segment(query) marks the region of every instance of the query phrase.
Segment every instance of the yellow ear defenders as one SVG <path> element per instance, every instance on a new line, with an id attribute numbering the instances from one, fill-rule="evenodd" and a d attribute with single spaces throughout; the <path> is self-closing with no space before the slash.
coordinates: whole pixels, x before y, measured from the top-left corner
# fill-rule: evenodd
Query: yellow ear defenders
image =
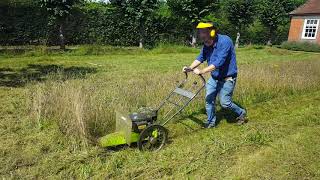
<path id="1" fill-rule="evenodd" d="M 214 30 L 211 30 L 210 35 L 211 37 L 215 37 L 216 33 L 216 30 L 212 29 Z"/>
<path id="2" fill-rule="evenodd" d="M 197 26 L 196 28 L 199 29 L 212 28 L 213 26 L 213 24 L 212 23 L 208 23 L 200 22 Z M 210 33 L 210 35 L 211 37 L 215 37 L 216 35 L 216 30 L 212 29 Z"/>

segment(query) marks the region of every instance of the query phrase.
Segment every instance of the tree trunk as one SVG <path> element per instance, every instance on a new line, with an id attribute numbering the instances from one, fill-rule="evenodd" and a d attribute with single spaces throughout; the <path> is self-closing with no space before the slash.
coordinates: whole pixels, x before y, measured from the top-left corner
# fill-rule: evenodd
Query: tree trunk
<path id="1" fill-rule="evenodd" d="M 65 50 L 65 44 L 64 29 L 64 22 L 62 19 L 59 23 L 59 33 L 60 47 L 61 50 Z"/>
<path id="2" fill-rule="evenodd" d="M 267 45 L 270 46 L 272 46 L 272 41 L 270 37 L 268 41 L 267 40 Z"/>
<path id="3" fill-rule="evenodd" d="M 140 22 L 139 35 L 140 33 L 139 37 L 140 35 L 139 40 L 139 48 L 143 48 L 144 46 L 144 24 L 141 19 Z"/>
<path id="4" fill-rule="evenodd" d="M 241 37 L 240 32 L 239 33 L 238 31 L 236 40 L 235 44 L 235 48 L 239 48 L 239 45 L 240 35 Z"/>
<path id="5" fill-rule="evenodd" d="M 270 27 L 269 32 L 269 38 L 267 44 L 268 46 L 272 46 L 273 36 L 274 32 L 273 27 Z"/>
<path id="6" fill-rule="evenodd" d="M 190 45 L 194 48 L 196 47 L 197 39 L 196 35 L 197 37 L 197 31 L 193 31 L 192 35 L 190 35 L 191 39 Z"/>
<path id="7" fill-rule="evenodd" d="M 191 35 L 191 40 L 190 44 L 194 49 L 196 46 L 197 40 L 195 34 Z"/>
<path id="8" fill-rule="evenodd" d="M 140 38 L 139 43 L 139 48 L 143 48 L 143 40 L 144 39 Z"/>

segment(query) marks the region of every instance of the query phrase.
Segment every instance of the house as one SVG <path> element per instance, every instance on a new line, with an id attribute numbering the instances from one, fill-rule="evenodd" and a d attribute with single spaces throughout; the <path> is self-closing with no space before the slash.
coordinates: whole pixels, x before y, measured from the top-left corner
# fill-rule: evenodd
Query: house
<path id="1" fill-rule="evenodd" d="M 291 19 L 291 24 L 289 34 L 288 41 L 302 41 L 302 42 L 306 41 L 320 44 L 320 0 L 308 0 L 305 4 L 299 7 L 295 10 L 290 13 Z"/>

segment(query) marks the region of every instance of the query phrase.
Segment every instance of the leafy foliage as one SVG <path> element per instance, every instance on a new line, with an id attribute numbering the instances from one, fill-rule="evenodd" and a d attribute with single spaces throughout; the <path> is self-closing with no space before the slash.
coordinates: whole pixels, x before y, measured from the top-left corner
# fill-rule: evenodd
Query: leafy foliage
<path id="1" fill-rule="evenodd" d="M 65 45 L 64 28 L 66 18 L 70 13 L 72 8 L 76 3 L 80 3 L 82 1 L 80 0 L 40 0 L 40 2 L 41 6 L 46 8 L 46 9 L 52 17 L 53 19 L 53 21 L 57 21 L 57 23 L 59 26 L 59 31 L 60 45 L 61 49 L 65 49 Z"/>
<path id="2" fill-rule="evenodd" d="M 152 15 L 159 6 L 159 4 L 158 0 L 111 0 L 111 5 L 120 10 L 122 17 L 127 18 L 125 19 L 130 19 L 130 22 L 134 24 L 134 29 L 138 30 L 139 32 L 139 39 L 140 47 L 143 47 L 143 44 L 145 36 L 146 29 L 150 24 L 146 23 L 152 19 Z"/>
<path id="3" fill-rule="evenodd" d="M 260 14 L 259 18 L 262 24 L 268 29 L 269 33 L 269 39 L 270 43 L 274 38 L 274 34 L 279 26 L 286 24 L 289 21 L 288 17 L 288 13 L 295 9 L 296 7 L 302 3 L 302 1 L 292 0 L 262 0 L 259 4 L 259 14 Z"/>
<path id="4" fill-rule="evenodd" d="M 240 43 L 245 44 L 251 43 L 264 44 L 272 38 L 273 43 L 279 44 L 287 39 L 287 35 L 289 27 L 289 19 L 288 12 L 305 2 L 305 0 L 264 0 L 260 1 L 254 0 L 207 0 L 203 1 L 197 0 L 122 0 L 112 0 L 108 3 L 79 0 L 6 0 L 0 2 L 0 45 L 16 45 L 29 44 L 56 45 L 61 44 L 61 34 L 60 29 L 62 25 L 65 44 L 98 44 L 122 46 L 137 46 L 142 43 L 147 48 L 152 47 L 160 43 L 189 44 L 190 40 L 195 36 L 194 28 L 198 21 L 204 20 L 209 21 L 214 21 L 218 27 L 220 32 L 228 35 L 235 39 L 238 29 L 242 29 Z"/>
<path id="5" fill-rule="evenodd" d="M 256 13 L 256 0 L 228 0 L 225 6 L 226 17 L 227 15 L 228 20 L 236 26 L 238 30 L 240 30 L 244 27 L 247 27 L 248 24 L 252 24 L 253 20 L 254 22 L 254 17 Z"/>
<path id="6" fill-rule="evenodd" d="M 64 17 L 68 15 L 69 15 L 73 5 L 79 2 L 81 0 L 40 0 L 41 4 L 41 6 L 46 8 L 51 14 L 57 17 Z"/>
<path id="7" fill-rule="evenodd" d="M 42 44 L 46 42 L 47 38 L 47 26 L 48 18 L 47 13 L 43 9 L 39 8 L 37 3 L 31 0 L 27 1 L 25 0 L 21 1 L 13 1 L 5 0 L 7 1 L 0 1 L 0 44 L 3 45 L 33 44 Z"/>
<path id="8" fill-rule="evenodd" d="M 216 0 L 168 0 L 168 5 L 171 9 L 174 14 L 178 15 L 187 22 L 195 24 L 203 18 L 216 10 L 218 6 L 218 1 Z"/>

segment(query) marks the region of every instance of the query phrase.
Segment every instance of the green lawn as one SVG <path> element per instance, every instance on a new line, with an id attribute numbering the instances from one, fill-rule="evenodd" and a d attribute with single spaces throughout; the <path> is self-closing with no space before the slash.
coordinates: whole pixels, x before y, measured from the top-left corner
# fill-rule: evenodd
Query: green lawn
<path id="1" fill-rule="evenodd" d="M 170 141 L 161 152 L 139 152 L 137 148 L 124 146 L 118 149 L 103 149 L 95 145 L 93 139 L 113 131 L 114 123 L 114 110 L 122 108 L 132 111 L 143 105 L 156 106 L 179 79 L 183 78 L 181 71 L 182 66 L 190 64 L 197 54 L 193 49 L 181 52 L 172 50 L 135 51 L 128 53 L 110 53 L 106 55 L 90 55 L 68 54 L 0 56 L 0 96 L 1 100 L 0 115 L 0 178 L 7 179 L 79 178 L 112 179 L 166 179 L 170 178 L 213 179 L 320 179 L 320 173 L 320 130 L 320 54 L 290 51 L 273 48 L 256 49 L 252 48 L 240 48 L 237 52 L 240 73 L 234 100 L 249 111 L 249 124 L 239 127 L 229 121 L 229 112 L 218 109 L 218 116 L 221 122 L 216 129 L 204 130 L 196 122 L 205 120 L 203 92 L 183 114 L 168 125 Z M 79 126 L 79 121 L 83 122 L 85 126 Z"/>

